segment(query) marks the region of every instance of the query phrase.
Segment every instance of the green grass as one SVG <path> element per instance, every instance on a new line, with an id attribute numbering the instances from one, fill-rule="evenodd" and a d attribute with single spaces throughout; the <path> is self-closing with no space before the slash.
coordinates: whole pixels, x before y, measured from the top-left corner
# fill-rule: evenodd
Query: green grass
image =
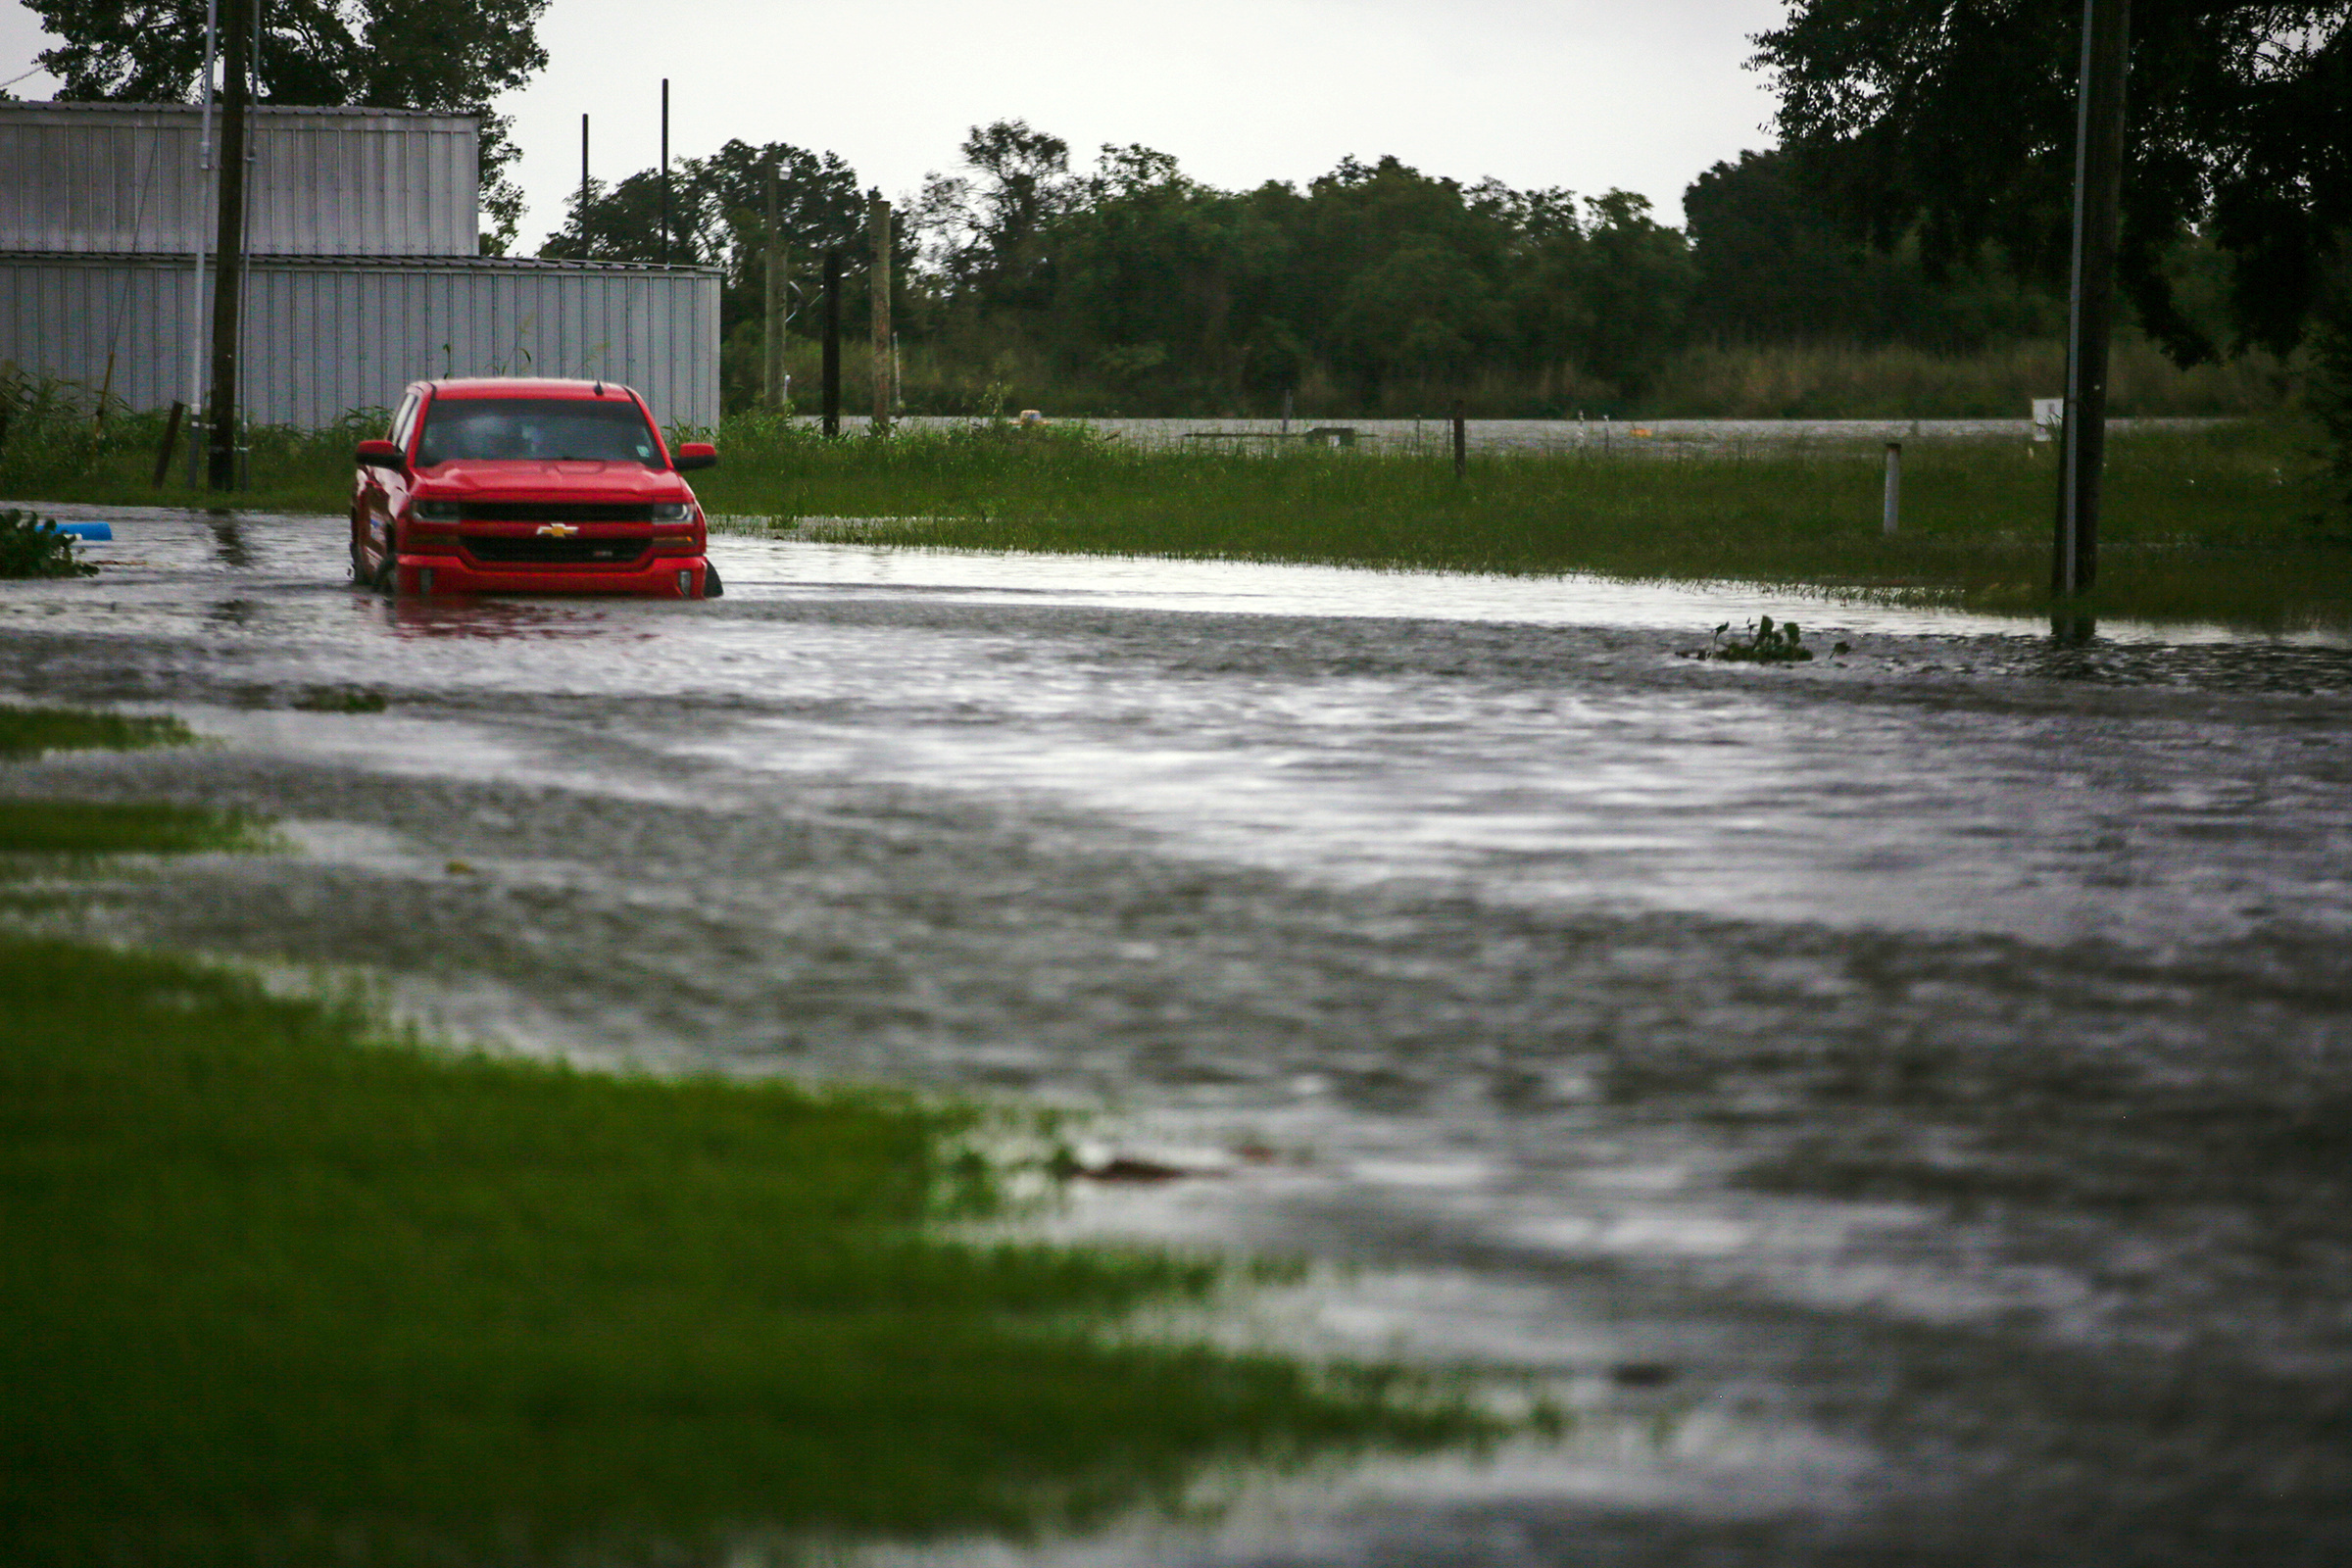
<path id="1" fill-rule="evenodd" d="M 1211 1269 L 1156 1255 L 945 1240 L 936 1220 L 985 1207 L 983 1183 L 942 1152 L 966 1115 L 891 1097 L 704 1081 L 661 1082 L 377 1044 L 366 1014 L 349 1006 L 270 997 L 250 979 L 174 958 L 0 937 L 0 1557 L 12 1563 L 517 1563 L 568 1560 L 614 1544 L 688 1548 L 734 1525 L 853 1531 L 1025 1530 L 1171 1494 L 1201 1463 L 1379 1444 L 1419 1446 L 1475 1435 L 1478 1421 L 1367 1374 L 1316 1376 L 1278 1358 L 1107 1340 L 1091 1330 L 1136 1304 L 1209 1288 Z"/>
<path id="2" fill-rule="evenodd" d="M 91 749 L 125 750 L 191 744 L 196 738 L 183 722 L 173 716 L 141 717 L 84 709 L 53 707 L 20 707 L 0 705 L 0 760 L 34 758 L 51 751 Z"/>
<path id="3" fill-rule="evenodd" d="M 174 854 L 216 850 L 262 850 L 273 843 L 261 823 L 237 814 L 161 803 L 104 803 L 36 799 L 0 799 L 0 854 L 87 857 L 115 854 Z"/>
<path id="4" fill-rule="evenodd" d="M 724 467 L 699 487 L 710 511 L 781 517 L 838 515 L 922 518 L 870 535 L 885 543 L 1530 573 L 1587 571 L 1638 579 L 1742 580 L 1854 595 L 2036 612 L 2047 609 L 2055 447 L 2016 442 L 1910 442 L 1904 457 L 1901 528 L 1893 539 L 1881 535 L 1884 455 L 1877 445 L 1793 452 L 1775 446 L 1708 455 L 1663 445 L 1586 455 L 1478 454 L 1459 483 L 1444 459 L 1305 450 L 1272 457 L 1222 452 L 1130 450 L 1066 433 L 1040 439 L 1016 431 L 828 443 L 761 430 L 745 420 Z M 2195 435 L 2123 435 L 2112 442 L 2096 612 L 2227 620 L 2271 627 L 2352 623 L 2352 535 L 2321 523 L 2308 435 L 2289 425 L 2245 423 Z"/>

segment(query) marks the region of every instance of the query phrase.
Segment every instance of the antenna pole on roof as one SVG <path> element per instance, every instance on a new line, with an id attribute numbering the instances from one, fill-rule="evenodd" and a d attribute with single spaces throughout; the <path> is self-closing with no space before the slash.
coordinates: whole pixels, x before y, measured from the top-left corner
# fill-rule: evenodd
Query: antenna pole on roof
<path id="1" fill-rule="evenodd" d="M 219 492 L 233 489 L 236 479 L 236 421 L 240 302 L 243 267 L 249 44 L 248 0 L 223 0 L 222 29 L 223 93 L 218 189 L 219 202 L 212 337 L 212 373 L 208 487 Z"/>

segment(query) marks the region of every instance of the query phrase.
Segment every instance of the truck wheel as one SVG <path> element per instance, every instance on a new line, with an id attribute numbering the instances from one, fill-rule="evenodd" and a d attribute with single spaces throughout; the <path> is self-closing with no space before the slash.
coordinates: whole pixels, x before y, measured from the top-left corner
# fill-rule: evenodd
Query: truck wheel
<path id="1" fill-rule="evenodd" d="M 708 599 L 717 599 L 723 597 L 723 585 L 718 571 L 714 564 L 706 562 L 702 598 Z"/>

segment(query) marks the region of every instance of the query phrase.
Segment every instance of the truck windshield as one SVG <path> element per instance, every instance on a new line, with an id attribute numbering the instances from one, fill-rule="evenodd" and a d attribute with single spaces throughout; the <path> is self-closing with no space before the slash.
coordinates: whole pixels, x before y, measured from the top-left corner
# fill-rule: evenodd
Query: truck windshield
<path id="1" fill-rule="evenodd" d="M 429 408 L 416 461 L 423 468 L 453 460 L 564 460 L 638 463 L 653 468 L 663 466 L 653 433 L 636 405 L 626 400 L 469 398 L 434 400 Z"/>

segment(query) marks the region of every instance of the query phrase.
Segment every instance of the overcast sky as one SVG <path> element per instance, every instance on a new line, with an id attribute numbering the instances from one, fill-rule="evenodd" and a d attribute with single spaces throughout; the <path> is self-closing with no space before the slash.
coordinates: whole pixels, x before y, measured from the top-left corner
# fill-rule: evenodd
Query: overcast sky
<path id="1" fill-rule="evenodd" d="M 832 149 L 892 197 L 912 193 L 928 170 L 950 168 L 968 125 L 1013 117 L 1064 138 L 1084 165 L 1100 144 L 1140 142 L 1175 156 L 1190 175 L 1227 188 L 1314 177 L 1349 154 L 1366 161 L 1391 153 L 1430 173 L 1596 193 L 1614 185 L 1647 194 L 1667 221 L 1679 223 L 1681 191 L 1708 164 L 1768 143 L 1769 83 L 1745 68 L 1750 35 L 1779 22 L 1783 0 L 1195 0 L 1184 6 L 1109 0 L 1092 7 L 940 0 L 865 0 L 864 5 L 718 0 L 668 8 L 611 0 L 554 0 L 539 26 L 550 67 L 506 103 L 523 155 L 515 172 L 530 201 L 524 249 L 557 223 L 578 177 L 578 116 L 593 115 L 593 170 L 607 180 L 657 162 L 660 78 L 672 78 L 672 155 L 704 155 L 731 137 Z M 36 19 L 16 0 L 0 0 L 0 81 L 27 68 L 43 43 Z M 55 83 L 35 74 L 11 90 L 43 98 Z"/>

